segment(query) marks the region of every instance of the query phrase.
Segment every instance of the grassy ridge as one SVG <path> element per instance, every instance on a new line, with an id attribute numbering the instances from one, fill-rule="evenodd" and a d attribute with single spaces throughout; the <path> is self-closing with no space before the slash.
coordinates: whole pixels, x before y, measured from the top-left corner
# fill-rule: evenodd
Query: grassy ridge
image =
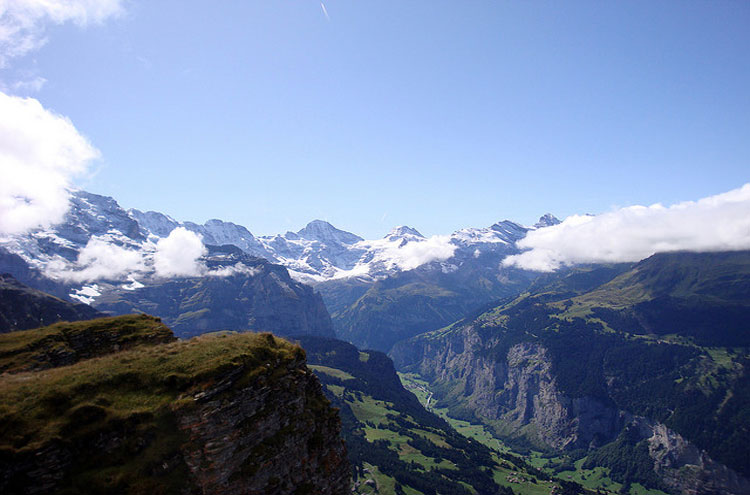
<path id="1" fill-rule="evenodd" d="M 36 349 L 39 342 L 58 341 L 60 336 L 115 333 L 121 332 L 122 344 L 140 342 L 127 349 L 99 356 L 70 365 L 30 372 L 3 373 L 0 377 L 0 464 L 6 472 L 5 485 L 9 492 L 22 491 L 40 481 L 39 477 L 57 473 L 66 477 L 55 482 L 59 493 L 141 493 L 150 495 L 180 493 L 190 477 L 180 449 L 187 440 L 178 425 L 177 415 L 196 407 L 198 401 L 209 389 L 213 400 L 262 378 L 270 384 L 304 359 L 304 352 L 300 347 L 268 334 L 210 334 L 186 341 L 155 344 L 153 337 L 164 338 L 163 326 L 156 318 L 127 316 L 77 324 L 63 324 L 9 337 L 2 345 L 5 352 L 15 351 L 13 363 L 19 364 L 23 356 L 35 360 L 35 352 L 21 353 L 19 349 Z M 46 463 L 38 469 L 14 471 L 19 466 L 35 465 L 40 461 Z"/>
<path id="2" fill-rule="evenodd" d="M 163 408 L 173 409 L 191 404 L 195 395 L 210 387 L 231 371 L 241 367 L 249 370 L 243 380 L 248 381 L 258 374 L 265 373 L 265 362 L 286 363 L 301 359 L 305 353 L 299 347 L 267 334 L 244 333 L 240 334 L 211 334 L 189 340 L 155 346 L 145 345 L 128 350 L 80 362 L 73 365 L 40 371 L 0 375 L 0 445 L 17 449 L 36 448 L 45 442 L 55 438 L 66 438 L 66 432 L 74 431 L 80 426 L 143 414 L 151 414 Z"/>
<path id="3" fill-rule="evenodd" d="M 166 343 L 175 340 L 171 330 L 164 325 L 159 318 L 141 314 L 74 322 L 62 322 L 36 329 L 0 334 L 0 372 L 14 372 L 41 369 L 71 364 L 80 360 L 111 353 L 142 344 Z"/>

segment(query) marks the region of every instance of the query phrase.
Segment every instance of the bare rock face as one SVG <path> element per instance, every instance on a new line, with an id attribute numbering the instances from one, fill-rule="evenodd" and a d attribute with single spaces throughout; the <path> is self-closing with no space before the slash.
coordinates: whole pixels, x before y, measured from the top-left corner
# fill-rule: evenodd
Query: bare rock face
<path id="1" fill-rule="evenodd" d="M 545 348 L 538 344 L 523 342 L 510 347 L 503 359 L 497 359 L 483 351 L 486 344 L 472 327 L 467 327 L 452 336 L 441 346 L 439 342 L 421 341 L 424 346 L 421 350 L 408 349 L 409 343 L 403 343 L 391 353 L 398 366 L 406 365 L 405 356 L 421 356 L 417 372 L 438 382 L 451 383 L 451 397 L 463 399 L 478 417 L 501 421 L 508 432 L 520 432 L 529 440 L 541 446 L 557 449 L 589 448 L 613 439 L 624 423 L 622 415 L 599 400 L 587 397 L 577 398 L 567 397 L 559 391 L 551 370 L 552 363 Z"/>
<path id="2" fill-rule="evenodd" d="M 722 464 L 715 462 L 705 453 L 679 435 L 662 424 L 649 421 L 644 418 L 638 418 L 638 422 L 647 437 L 650 457 L 654 460 L 654 469 L 662 478 L 667 485 L 677 490 L 684 495 L 702 495 L 739 494 L 750 493 L 750 482 Z"/>
<path id="3" fill-rule="evenodd" d="M 622 426 L 622 415 L 598 400 L 590 397 L 572 398 L 566 396 L 559 391 L 551 371 L 551 361 L 545 348 L 537 344 L 523 343 L 512 346 L 507 355 L 508 376 L 500 400 L 504 402 L 506 412 L 500 417 L 520 427 L 532 423 L 536 428 L 536 436 L 540 442 L 555 449 L 586 448 L 599 445 L 603 440 L 611 439 Z"/>
<path id="4" fill-rule="evenodd" d="M 287 365 L 285 375 L 273 382 L 263 377 L 256 383 L 227 398 L 220 390 L 239 378 L 237 374 L 196 397 L 199 407 L 179 417 L 180 428 L 189 436 L 189 446 L 184 453 L 185 460 L 192 475 L 203 493 L 234 495 L 277 493 L 316 493 L 328 495 L 349 493 L 350 487 L 350 473 L 345 448 L 339 436 L 340 426 L 338 417 L 323 396 L 319 382 L 305 366 L 303 360 Z"/>

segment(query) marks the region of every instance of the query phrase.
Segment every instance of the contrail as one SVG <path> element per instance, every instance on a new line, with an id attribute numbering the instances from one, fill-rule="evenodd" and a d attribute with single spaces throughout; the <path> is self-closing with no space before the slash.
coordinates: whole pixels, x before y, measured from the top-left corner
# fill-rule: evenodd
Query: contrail
<path id="1" fill-rule="evenodd" d="M 324 14 L 328 21 L 330 21 L 330 18 L 326 8 L 322 0 L 320 4 Z"/>

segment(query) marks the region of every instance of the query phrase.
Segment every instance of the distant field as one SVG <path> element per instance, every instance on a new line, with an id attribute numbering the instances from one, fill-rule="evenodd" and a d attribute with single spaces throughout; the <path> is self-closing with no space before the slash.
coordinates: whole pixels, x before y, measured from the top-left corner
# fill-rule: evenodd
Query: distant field
<path id="1" fill-rule="evenodd" d="M 428 383 L 415 373 L 398 373 L 405 388 L 413 393 L 427 409 L 445 419 L 458 433 L 475 440 L 500 453 L 511 454 L 521 457 L 530 465 L 562 480 L 576 482 L 588 489 L 610 494 L 619 494 L 623 486 L 609 478 L 607 468 L 599 467 L 592 469 L 582 469 L 586 457 L 573 463 L 575 470 L 556 471 L 550 467 L 571 460 L 561 456 L 551 457 L 533 449 L 529 454 L 523 455 L 516 453 L 501 440 L 495 437 L 485 425 L 471 423 L 451 417 L 447 408 L 441 408 L 432 397 Z M 509 482 L 508 478 L 519 480 L 524 477 L 516 475 L 516 471 L 502 468 L 495 471 L 494 478 L 497 483 L 511 487 L 516 493 L 525 495 L 550 494 L 550 484 L 546 482 L 530 483 L 532 482 L 519 483 Z M 641 484 L 633 483 L 628 493 L 632 495 L 669 495 L 662 491 L 644 488 Z M 717 353 L 717 357 L 723 357 L 722 353 Z"/>

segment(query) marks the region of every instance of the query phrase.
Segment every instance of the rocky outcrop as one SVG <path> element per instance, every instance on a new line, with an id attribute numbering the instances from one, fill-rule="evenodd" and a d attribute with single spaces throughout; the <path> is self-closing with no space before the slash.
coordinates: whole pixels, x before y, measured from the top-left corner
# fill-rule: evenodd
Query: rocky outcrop
<path id="1" fill-rule="evenodd" d="M 324 396 L 317 378 L 306 368 L 304 350 L 270 334 L 231 334 L 221 333 L 169 344 L 143 345 L 54 369 L 0 375 L 0 493 L 54 493 L 251 494 L 309 494 L 342 495 L 350 492 L 350 469 L 340 431 L 339 416 Z"/>
<path id="2" fill-rule="evenodd" d="M 639 417 L 636 422 L 640 427 L 643 435 L 647 440 L 650 457 L 654 460 L 654 469 L 662 478 L 666 485 L 685 495 L 704 495 L 741 494 L 750 493 L 750 481 L 723 465 L 714 461 L 704 452 L 664 425 Z"/>
<path id="3" fill-rule="evenodd" d="M 230 395 L 221 392 L 241 379 L 241 373 L 236 372 L 225 381 L 195 397 L 199 407 L 179 415 L 179 426 L 190 438 L 183 458 L 202 493 L 223 494 L 308 493 L 333 494 L 347 493 L 350 488 L 350 472 L 345 449 L 340 437 L 340 424 L 338 416 L 323 396 L 320 384 L 313 374 L 305 368 L 304 359 L 286 363 L 283 375 L 277 379 L 264 374 L 253 384 Z"/>

